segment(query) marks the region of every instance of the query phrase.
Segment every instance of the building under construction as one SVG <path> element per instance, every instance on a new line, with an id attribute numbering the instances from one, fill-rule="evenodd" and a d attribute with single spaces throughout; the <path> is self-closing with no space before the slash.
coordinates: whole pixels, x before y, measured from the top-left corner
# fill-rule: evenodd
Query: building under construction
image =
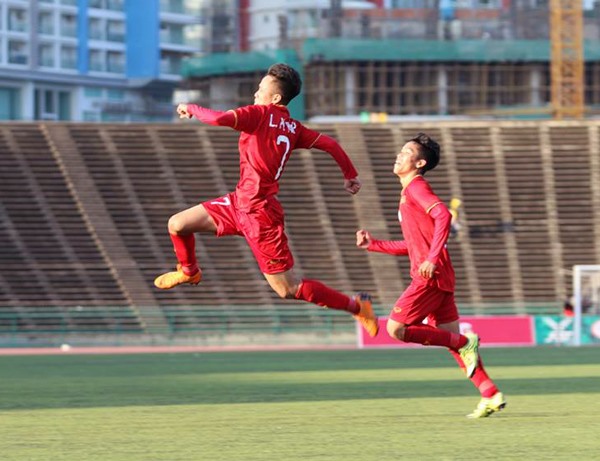
<path id="1" fill-rule="evenodd" d="M 582 0 L 518 1 L 468 1 L 454 2 L 450 12 L 441 2 L 393 2 L 394 8 L 383 8 L 383 2 L 362 2 L 374 8 L 360 9 L 345 8 L 343 2 L 331 0 L 329 8 L 317 10 L 315 6 L 293 7 L 281 2 L 251 2 L 253 12 L 247 23 L 255 25 L 247 30 L 245 46 L 238 48 L 238 53 L 214 54 L 190 60 L 184 68 L 183 89 L 194 91 L 181 99 L 223 109 L 249 103 L 260 75 L 274 62 L 286 61 L 302 71 L 305 83 L 303 95 L 291 108 L 296 117 L 311 118 L 322 116 L 350 117 L 373 113 L 389 116 L 469 116 L 492 115 L 547 116 L 577 118 L 596 113 L 600 102 L 600 3 L 584 10 Z M 239 14 L 251 11 L 246 1 Z"/>
<path id="2" fill-rule="evenodd" d="M 251 103 L 253 93 L 262 73 L 274 62 L 284 61 L 294 65 L 303 72 L 304 82 L 303 97 L 293 109 L 295 117 L 310 118 L 321 116 L 358 116 L 362 113 L 384 113 L 390 116 L 432 116 L 531 115 L 550 114 L 551 92 L 551 46 L 548 40 L 459 40 L 455 41 L 413 40 L 336 39 L 307 39 L 299 53 L 294 50 L 221 55 L 217 54 L 189 61 L 184 70 L 184 90 L 196 90 L 186 99 L 209 107 L 225 109 Z M 585 44 L 585 104 L 590 115 L 600 108 L 600 47 Z"/>

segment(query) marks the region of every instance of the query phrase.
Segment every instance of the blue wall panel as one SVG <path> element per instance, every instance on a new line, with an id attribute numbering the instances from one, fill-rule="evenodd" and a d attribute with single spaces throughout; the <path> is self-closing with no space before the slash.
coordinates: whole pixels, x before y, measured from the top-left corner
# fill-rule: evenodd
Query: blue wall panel
<path id="1" fill-rule="evenodd" d="M 80 74 L 87 74 L 89 69 L 89 49 L 88 44 L 89 38 L 88 15 L 88 0 L 78 0 L 77 39 L 78 37 L 78 69 Z"/>
<path id="2" fill-rule="evenodd" d="M 159 33 L 160 29 L 159 16 L 159 0 L 125 0 L 126 23 L 127 78 L 143 78 L 158 77 L 160 64 L 160 52 Z"/>

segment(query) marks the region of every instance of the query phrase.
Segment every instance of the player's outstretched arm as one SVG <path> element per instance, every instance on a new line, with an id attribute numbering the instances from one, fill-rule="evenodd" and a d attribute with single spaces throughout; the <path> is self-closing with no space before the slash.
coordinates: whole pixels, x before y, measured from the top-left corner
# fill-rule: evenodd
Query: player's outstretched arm
<path id="1" fill-rule="evenodd" d="M 234 127 L 236 123 L 236 117 L 234 111 L 218 111 L 206 108 L 193 104 L 179 104 L 177 107 L 177 113 L 181 119 L 190 119 L 194 117 L 203 123 L 215 126 L 225 126 Z"/>
<path id="2" fill-rule="evenodd" d="M 398 256 L 403 255 L 408 255 L 408 249 L 405 241 L 393 240 L 378 240 L 372 237 L 372 236 L 368 231 L 360 229 L 356 234 L 357 239 L 356 244 L 359 248 L 365 249 L 369 251 L 379 252 Z"/>

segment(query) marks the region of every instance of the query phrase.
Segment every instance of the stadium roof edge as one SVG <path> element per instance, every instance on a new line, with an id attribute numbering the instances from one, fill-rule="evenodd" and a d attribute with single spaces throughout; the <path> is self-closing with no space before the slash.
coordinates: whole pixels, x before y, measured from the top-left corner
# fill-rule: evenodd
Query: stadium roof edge
<path id="1" fill-rule="evenodd" d="M 214 75 L 224 75 L 234 73 L 243 73 L 266 70 L 273 64 L 279 62 L 286 62 L 293 61 L 298 59 L 294 50 L 283 49 L 281 50 L 226 53 L 216 53 L 201 57 L 195 57 L 184 60 L 182 67 L 182 75 L 184 78 L 209 76 Z"/>
<path id="2" fill-rule="evenodd" d="M 413 39 L 399 40 L 355 39 L 337 38 L 323 39 L 311 38 L 304 41 L 302 51 L 302 62 L 326 61 L 394 61 L 447 62 L 548 62 L 550 58 L 550 45 L 548 40 L 464 40 L 446 41 Z M 216 53 L 201 57 L 190 58 L 184 61 L 181 75 L 186 78 L 242 73 L 265 70 L 273 63 L 300 59 L 294 50 L 286 49 L 269 51 L 256 51 L 240 53 Z M 585 61 L 600 61 L 600 47 L 593 43 L 586 41 L 584 55 Z"/>
<path id="3" fill-rule="evenodd" d="M 441 62 L 548 62 L 550 58 L 550 44 L 548 40 L 460 40 L 446 41 L 417 39 L 399 40 L 351 39 L 332 38 L 334 39 L 307 39 L 303 45 L 303 59 L 308 62 L 317 60 L 328 61 L 408 61 Z M 595 43 L 585 42 L 584 59 L 588 61 L 600 61 L 600 48 Z"/>

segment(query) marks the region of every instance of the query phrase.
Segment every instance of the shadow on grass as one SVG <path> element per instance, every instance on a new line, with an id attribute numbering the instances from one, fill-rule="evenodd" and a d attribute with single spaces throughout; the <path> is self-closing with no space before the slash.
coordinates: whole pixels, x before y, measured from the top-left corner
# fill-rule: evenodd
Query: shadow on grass
<path id="1" fill-rule="evenodd" d="M 187 405 L 299 402 L 377 399 L 400 399 L 478 396 L 468 380 L 415 381 L 345 382 L 306 383 L 290 382 L 284 383 L 236 381 L 225 376 L 220 380 L 204 381 L 201 376 L 191 380 L 189 376 L 179 379 L 175 376 L 150 379 L 146 378 L 117 380 L 113 379 L 84 379 L 57 381 L 52 383 L 30 382 L 19 387 L 3 386 L 0 390 L 0 410 L 17 410 L 51 408 L 78 408 L 132 406 Z M 577 393 L 600 393 L 600 377 L 559 378 L 527 379 L 509 379 L 498 383 L 508 396 L 527 395 L 543 395 Z"/>
<path id="2" fill-rule="evenodd" d="M 364 370 L 438 368 L 456 368 L 456 363 L 443 348 L 431 347 L 416 349 L 354 350 L 331 351 L 235 352 L 121 355 L 73 355 L 0 357 L 0 381 L 6 378 L 40 376 L 40 377 L 119 376 L 161 376 L 166 374 L 189 375 L 225 373 L 308 371 Z M 600 348 L 532 347 L 528 348 L 482 348 L 481 353 L 487 367 L 500 366 L 549 366 L 589 364 L 599 364 Z"/>

